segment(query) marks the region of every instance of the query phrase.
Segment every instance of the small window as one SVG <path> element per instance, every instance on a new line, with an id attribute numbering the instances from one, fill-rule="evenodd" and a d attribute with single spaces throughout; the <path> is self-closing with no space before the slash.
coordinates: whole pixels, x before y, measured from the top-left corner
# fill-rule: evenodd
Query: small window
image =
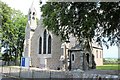
<path id="1" fill-rule="evenodd" d="M 72 56 L 72 62 L 76 61 L 75 60 L 75 54 L 72 54 L 71 58 Z"/>
<path id="2" fill-rule="evenodd" d="M 102 52 L 100 50 L 100 58 L 102 58 Z"/>
<path id="3" fill-rule="evenodd" d="M 96 58 L 98 58 L 98 50 L 96 50 Z"/>
<path id="4" fill-rule="evenodd" d="M 87 62 L 89 65 L 89 54 L 88 53 L 86 54 Z"/>
<path id="5" fill-rule="evenodd" d="M 101 50 L 100 52 L 99 55 L 100 53 L 99 57 L 101 58 Z"/>
<path id="6" fill-rule="evenodd" d="M 31 12 L 29 12 L 29 21 L 31 18 Z"/>
<path id="7" fill-rule="evenodd" d="M 32 17 L 33 20 L 35 20 L 35 17 Z"/>
<path id="8" fill-rule="evenodd" d="M 29 19 L 30 21 L 31 17 L 29 14 Z"/>
<path id="9" fill-rule="evenodd" d="M 101 51 L 101 58 L 103 58 L 103 55 Z"/>
<path id="10" fill-rule="evenodd" d="M 33 15 L 35 15 L 35 12 L 33 12 Z"/>
<path id="11" fill-rule="evenodd" d="M 28 13 L 31 14 L 31 12 Z"/>

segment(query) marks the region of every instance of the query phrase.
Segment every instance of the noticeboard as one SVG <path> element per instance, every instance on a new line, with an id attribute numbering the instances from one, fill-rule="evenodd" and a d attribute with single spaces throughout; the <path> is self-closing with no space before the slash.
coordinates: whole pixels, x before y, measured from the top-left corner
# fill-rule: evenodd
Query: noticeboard
<path id="1" fill-rule="evenodd" d="M 30 62 L 30 58 L 28 57 L 22 57 L 21 60 L 21 67 L 29 67 Z"/>

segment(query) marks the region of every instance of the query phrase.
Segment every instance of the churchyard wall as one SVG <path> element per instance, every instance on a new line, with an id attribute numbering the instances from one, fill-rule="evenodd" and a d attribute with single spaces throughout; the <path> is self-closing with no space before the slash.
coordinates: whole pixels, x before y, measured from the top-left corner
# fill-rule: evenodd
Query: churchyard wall
<path id="1" fill-rule="evenodd" d="M 119 80 L 118 78 L 120 77 L 117 75 L 111 75 L 97 74 L 91 74 L 83 73 L 85 72 L 80 70 L 68 71 L 54 70 L 43 70 L 36 68 L 27 68 L 13 67 L 0 67 L 0 73 L 2 73 L 6 75 L 13 76 L 19 78 L 45 78 L 49 79 L 60 78 L 68 78 L 74 80 L 74 79 L 78 79 L 80 78 L 82 80 L 90 79 L 93 80 L 109 80 L 107 79 L 114 80 Z"/>

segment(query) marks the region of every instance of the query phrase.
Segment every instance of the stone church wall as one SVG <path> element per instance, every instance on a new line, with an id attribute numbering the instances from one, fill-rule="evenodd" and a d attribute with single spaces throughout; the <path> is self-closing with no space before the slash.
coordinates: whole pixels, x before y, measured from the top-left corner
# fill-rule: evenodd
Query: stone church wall
<path id="1" fill-rule="evenodd" d="M 80 53 L 80 51 L 76 51 L 71 53 L 75 55 L 75 61 L 71 61 L 72 66 L 71 64 L 71 66 L 72 70 L 76 70 L 79 69 L 83 70 L 83 55 L 84 54 Z"/>
<path id="2" fill-rule="evenodd" d="M 47 65 L 50 67 L 48 68 L 55 69 L 61 68 L 62 64 L 60 61 L 60 57 L 63 53 L 62 52 L 61 46 L 62 42 L 61 43 L 60 37 L 58 37 L 54 35 L 53 34 L 52 45 L 52 57 L 48 59 L 47 60 Z"/>
<path id="3" fill-rule="evenodd" d="M 51 35 L 52 40 L 51 45 L 51 54 L 43 54 L 43 47 L 42 50 L 42 54 L 39 54 L 39 38 L 42 37 L 42 48 L 43 46 L 43 34 L 45 29 L 42 24 L 43 23 L 39 23 L 39 25 L 36 29 L 33 35 L 31 43 L 31 62 L 34 67 L 40 67 L 40 61 L 41 63 L 40 59 L 41 60 L 40 58 L 44 59 L 43 58 L 46 60 L 46 65 L 45 65 L 48 70 L 48 68 L 52 69 L 56 69 L 61 68 L 61 64 L 62 65 L 59 59 L 60 59 L 61 54 L 62 55 L 61 47 L 62 41 L 61 43 L 60 37 L 56 36 L 50 32 L 47 32 L 47 35 Z M 41 20 L 40 22 L 42 22 Z M 47 48 L 46 49 L 47 51 Z"/>
<path id="4" fill-rule="evenodd" d="M 100 49 L 93 48 L 93 52 L 95 60 L 96 66 L 104 65 L 103 64 L 103 51 L 104 50 Z"/>
<path id="5" fill-rule="evenodd" d="M 39 50 L 39 41 L 40 35 L 42 38 L 43 34 L 42 36 L 44 29 L 45 28 L 41 27 L 43 25 L 39 26 L 39 24 L 36 29 L 32 38 L 31 47 L 31 57 L 32 65 L 34 65 L 34 67 L 39 67 L 40 65 L 40 58 L 39 55 L 40 57 Z"/>

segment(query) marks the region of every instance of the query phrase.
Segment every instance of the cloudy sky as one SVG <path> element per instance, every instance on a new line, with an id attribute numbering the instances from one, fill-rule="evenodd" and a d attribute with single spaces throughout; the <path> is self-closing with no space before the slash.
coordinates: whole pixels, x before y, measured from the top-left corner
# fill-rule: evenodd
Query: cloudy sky
<path id="1" fill-rule="evenodd" d="M 25 14 L 25 15 L 28 14 L 28 11 L 33 1 L 33 0 L 0 0 L 2 1 L 9 5 L 11 7 L 17 9 L 15 10 L 19 10 Z M 106 58 L 110 58 L 108 57 L 113 58 L 118 58 L 118 50 L 117 46 L 110 47 L 108 50 L 104 45 L 103 47 L 103 54 L 105 55 L 102 55 Z M 38 18 L 40 18 L 40 14 L 39 16 L 40 12 L 39 3 L 39 0 L 34 0 L 35 5 L 36 4 L 35 6 L 37 13 Z M 45 0 L 41 0 L 43 1 L 44 4 L 45 2 Z"/>
<path id="2" fill-rule="evenodd" d="M 19 10 L 26 15 L 28 14 L 28 11 L 33 2 L 34 2 L 36 10 L 37 10 L 37 15 L 39 19 L 40 15 L 39 17 L 40 12 L 40 8 L 39 3 L 40 0 L 1 0 L 2 1 L 9 5 L 11 7 L 17 10 Z M 46 0 L 41 0 L 44 4 Z"/>

